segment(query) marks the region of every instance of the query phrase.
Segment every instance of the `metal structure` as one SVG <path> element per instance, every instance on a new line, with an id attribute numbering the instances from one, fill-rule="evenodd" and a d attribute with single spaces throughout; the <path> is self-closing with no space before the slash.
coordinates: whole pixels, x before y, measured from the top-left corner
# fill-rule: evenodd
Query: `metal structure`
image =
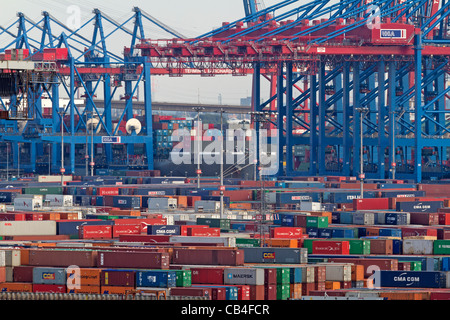
<path id="1" fill-rule="evenodd" d="M 155 70 L 145 58 L 135 55 L 134 44 L 145 38 L 144 23 L 163 30 L 172 37 L 183 36 L 153 17 L 135 7 L 130 18 L 120 24 L 97 9 L 93 9 L 93 17 L 80 26 L 77 30 L 73 30 L 47 12 L 42 12 L 42 19 L 36 23 L 20 12 L 15 22 L 6 27 L 0 27 L 2 42 L 0 49 L 0 106 L 2 110 L 0 124 L 1 139 L 4 145 L 12 142 L 13 166 L 18 169 L 18 155 L 22 154 L 21 169 L 27 172 L 35 172 L 37 159 L 52 154 L 48 162 L 54 173 L 59 173 L 59 167 L 69 174 L 73 174 L 77 164 L 82 166 L 88 157 L 88 149 L 84 147 L 85 137 L 90 130 L 88 121 L 92 121 L 93 143 L 96 147 L 91 150 L 91 168 L 100 163 L 115 164 L 114 148 L 130 156 L 135 154 L 135 147 L 139 146 L 146 157 L 145 167 L 153 170 L 152 116 L 150 74 L 167 74 L 167 70 Z M 139 84 L 143 84 L 145 98 L 143 116 L 139 120 L 146 124 L 140 134 L 128 134 L 121 129 L 124 122 L 134 117 L 133 104 Z M 118 98 L 120 90 L 124 92 L 119 96 L 126 104 L 119 118 L 113 119 L 111 112 L 112 101 Z M 117 41 L 114 36 L 120 36 L 122 46 L 124 37 L 128 43 L 122 56 L 115 53 L 118 48 L 112 48 Z M 93 100 L 97 95 L 103 97 L 101 106 Z M 51 102 L 50 107 L 44 110 L 43 103 L 44 99 Z M 77 98 L 81 96 L 82 104 L 77 104 Z M 92 38 L 85 37 L 85 33 L 90 33 Z M 61 30 L 61 34 L 55 34 L 55 30 Z M 17 26 L 17 35 L 12 31 Z"/>
<path id="2" fill-rule="evenodd" d="M 447 102 L 449 89 L 447 82 L 450 37 L 448 16 L 450 3 L 443 0 L 381 0 L 377 1 L 351 0 L 334 1 L 316 0 L 305 4 L 297 0 L 285 0 L 266 8 L 257 7 L 256 1 L 244 0 L 245 17 L 192 39 L 187 39 L 135 8 L 133 17 L 121 25 L 95 9 L 91 22 L 95 22 L 92 41 L 82 37 L 78 29 L 57 37 L 52 36 L 50 25 L 61 23 L 45 12 L 40 23 L 32 23 L 22 15 L 18 15 L 18 34 L 1 52 L 13 45 L 17 48 L 37 49 L 30 59 L 39 61 L 41 67 L 24 73 L 37 81 L 15 81 L 23 87 L 14 91 L 10 101 L 18 101 L 7 107 L 10 117 L 20 113 L 13 111 L 19 106 L 33 116 L 19 136 L 17 121 L 2 120 L 4 141 L 31 142 L 31 167 L 37 147 L 32 144 L 59 141 L 56 133 L 61 120 L 55 111 L 51 120 L 40 116 L 39 99 L 31 99 L 47 92 L 52 98 L 54 111 L 58 110 L 58 84 L 70 97 L 65 139 L 70 147 L 70 172 L 74 171 L 75 144 L 83 144 L 83 136 L 76 136 L 85 127 L 84 112 L 79 112 L 74 104 L 75 91 L 84 89 L 86 97 L 86 110 L 94 112 L 99 120 L 98 126 L 109 136 L 118 135 L 109 113 L 109 104 L 118 86 L 124 81 L 127 106 L 119 120 L 132 118 L 132 101 L 138 82 L 144 81 L 146 107 L 144 121 L 146 128 L 141 135 L 121 137 L 129 155 L 133 153 L 134 143 L 145 143 L 149 169 L 152 166 L 150 74 L 216 76 L 227 70 L 236 76 L 253 75 L 252 111 L 271 111 L 274 115 L 270 122 L 278 131 L 280 161 L 278 176 L 313 175 L 357 175 L 364 171 L 365 178 L 373 179 L 400 178 L 421 182 L 424 178 L 446 177 L 450 169 L 449 152 L 450 147 Z M 105 45 L 110 35 L 104 35 L 103 22 L 112 23 L 118 29 L 131 37 L 130 45 L 122 58 L 109 51 Z M 174 36 L 166 39 L 147 39 L 143 32 L 142 21 L 145 17 Z M 48 48 L 68 48 L 67 56 L 60 60 L 33 59 Z M 105 104 L 103 114 L 93 102 L 93 97 L 102 83 Z M 26 28 L 26 22 L 42 31 L 40 40 L 31 41 Z M 271 81 L 270 98 L 262 102 L 261 83 L 265 78 Z M 71 42 L 88 43 L 86 50 L 74 49 Z M 20 103 L 19 93 L 28 92 L 28 104 Z M 113 162 L 109 145 L 105 149 L 107 163 Z M 37 139 L 30 137 L 41 125 L 44 129 Z M 359 108 L 367 108 L 368 112 L 361 123 Z M 123 27 L 133 19 L 133 31 Z M 11 25 L 0 33 L 10 34 Z M 56 164 L 57 155 L 54 151 L 52 162 Z M 17 72 L 17 78 L 23 79 L 23 72 Z M 17 153 L 17 144 L 13 144 L 13 153 Z M 101 143 L 98 134 L 93 142 Z"/>
<path id="3" fill-rule="evenodd" d="M 450 40 L 448 32 L 448 1 L 376 1 L 346 0 L 335 2 L 320 0 L 302 4 L 294 0 L 286 0 L 262 10 L 248 12 L 247 16 L 193 39 L 158 41 L 146 39 L 136 46 L 153 63 L 168 66 L 182 74 L 184 69 L 191 66 L 209 72 L 215 69 L 229 67 L 235 75 L 244 75 L 251 69 L 254 76 L 253 105 L 255 111 L 270 110 L 271 103 L 276 102 L 278 118 L 272 120 L 280 135 L 280 154 L 286 153 L 285 166 L 279 166 L 279 176 L 310 175 L 359 175 L 360 151 L 363 147 L 363 171 L 366 178 L 383 179 L 393 177 L 420 181 L 424 178 L 445 177 L 449 169 L 448 152 L 449 147 L 446 103 L 449 96 L 447 82 L 449 49 L 446 45 Z M 261 79 L 276 76 L 277 92 L 261 104 Z M 361 128 L 359 113 L 354 110 L 364 107 L 369 110 Z M 360 138 L 362 131 L 364 140 L 361 146 Z"/>

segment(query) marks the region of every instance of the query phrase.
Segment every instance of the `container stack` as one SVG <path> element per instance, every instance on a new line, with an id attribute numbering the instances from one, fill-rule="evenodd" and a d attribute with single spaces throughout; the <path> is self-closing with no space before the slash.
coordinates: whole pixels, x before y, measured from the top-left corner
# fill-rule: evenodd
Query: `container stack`
<path id="1" fill-rule="evenodd" d="M 123 176 L 103 175 L 101 180 L 90 177 L 70 177 L 62 187 L 49 176 L 23 181 L 8 182 L 8 187 L 0 188 L 0 287 L 3 292 L 29 292 L 119 294 L 142 293 L 157 290 L 169 298 L 195 297 L 213 300 L 271 300 L 312 299 L 316 297 L 361 297 L 396 300 L 441 300 L 450 298 L 450 199 L 439 194 L 439 187 L 411 184 L 404 181 L 385 181 L 368 184 L 369 197 L 358 198 L 354 181 L 334 178 L 303 178 L 297 180 L 263 181 L 248 181 L 226 179 L 224 216 L 220 217 L 219 184 L 216 178 L 206 178 L 200 189 L 184 177 L 162 177 L 156 170 L 127 171 Z"/>

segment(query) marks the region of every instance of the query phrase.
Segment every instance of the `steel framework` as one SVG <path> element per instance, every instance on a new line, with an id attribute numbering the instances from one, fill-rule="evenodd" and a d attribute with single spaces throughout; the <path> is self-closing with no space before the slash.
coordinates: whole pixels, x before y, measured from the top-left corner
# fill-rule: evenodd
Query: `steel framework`
<path id="1" fill-rule="evenodd" d="M 381 0 L 377 1 L 349 0 L 338 1 L 316 0 L 301 5 L 298 0 L 284 0 L 275 5 L 257 10 L 253 1 L 244 1 L 245 17 L 192 39 L 187 39 L 135 8 L 133 17 L 121 25 L 95 9 L 93 18 L 77 30 L 55 37 L 51 33 L 51 24 L 64 25 L 45 12 L 40 23 L 34 23 L 22 15 L 18 17 L 19 30 L 13 41 L 0 51 L 13 46 L 45 52 L 46 48 L 68 48 L 68 58 L 61 61 L 54 59 L 58 71 L 43 73 L 53 75 L 55 81 L 48 86 L 40 84 L 32 92 L 37 97 L 45 91 L 52 98 L 54 111 L 58 110 L 58 82 L 71 98 L 67 108 L 70 118 L 66 127 L 71 155 L 76 143 L 83 143 L 83 137 L 76 135 L 86 127 L 84 116 L 73 103 L 76 90 L 85 89 L 87 111 L 93 111 L 106 135 L 115 136 L 118 130 L 113 128 L 109 104 L 116 90 L 113 83 L 124 82 L 127 105 L 120 119 L 132 117 L 132 100 L 139 81 L 144 81 L 146 107 L 145 134 L 122 137 L 129 154 L 133 154 L 133 143 L 143 143 L 147 146 L 148 168 L 152 168 L 150 74 L 215 76 L 222 74 L 253 75 L 253 110 L 272 112 L 271 125 L 278 130 L 279 140 L 279 165 L 278 176 L 315 175 L 359 175 L 361 161 L 365 178 L 378 179 L 395 178 L 412 179 L 419 182 L 424 178 L 445 177 L 450 168 L 449 153 L 450 148 L 447 101 L 449 97 L 447 81 L 449 55 L 448 8 L 450 3 L 443 0 Z M 2 120 L 4 141 L 31 142 L 32 150 L 39 143 L 58 143 L 57 131 L 61 120 L 56 111 L 50 120 L 39 116 L 39 99 L 28 99 L 29 111 L 36 116 L 22 132 L 30 132 L 32 128 L 45 127 L 37 139 L 25 139 L 23 134 L 19 135 L 17 121 Z M 105 35 L 102 26 L 105 21 L 132 37 L 121 58 L 108 50 L 105 44 L 111 34 Z M 171 34 L 171 39 L 147 39 L 143 32 L 142 21 L 145 17 Z M 105 99 L 104 112 L 100 113 L 92 98 L 102 82 Z M 261 103 L 261 82 L 270 78 L 272 85 L 269 99 Z M 89 40 L 81 36 L 80 31 L 90 22 L 95 22 L 93 37 Z M 31 41 L 25 23 L 42 31 L 41 40 Z M 134 28 L 130 31 L 124 26 L 132 20 Z M 69 171 L 74 171 L 74 160 L 71 156 Z M 111 152 L 106 149 L 107 161 L 112 161 Z M 0 33 L 10 34 L 11 25 Z M 80 43 L 86 46 L 86 50 L 77 49 Z M 53 154 L 52 163 L 57 164 L 57 156 Z M 367 113 L 357 112 L 366 107 Z M 100 143 L 98 134 L 93 141 Z M 3 108 L 13 111 L 2 102 Z"/>
<path id="2" fill-rule="evenodd" d="M 424 178 L 445 177 L 449 170 L 448 153 L 450 147 L 447 102 L 449 89 L 447 82 L 449 50 L 446 45 L 450 40 L 448 32 L 448 1 L 375 1 L 345 0 L 337 2 L 318 0 L 300 6 L 296 0 L 287 0 L 262 10 L 248 11 L 245 17 L 193 39 L 158 41 L 146 39 L 136 46 L 152 62 L 179 70 L 192 66 L 209 72 L 217 68 L 230 67 L 236 75 L 254 70 L 253 106 L 255 111 L 271 110 L 271 105 L 275 100 L 277 108 L 273 113 L 272 123 L 278 130 L 280 139 L 279 154 L 285 153 L 285 160 L 281 156 L 278 176 L 311 175 L 359 175 L 361 162 L 365 178 L 378 179 L 395 178 L 412 179 L 419 182 Z M 261 81 L 269 75 L 276 76 L 276 92 L 261 104 Z M 356 111 L 361 108 L 368 108 L 366 113 Z M 362 147 L 364 160 L 360 157 Z"/>

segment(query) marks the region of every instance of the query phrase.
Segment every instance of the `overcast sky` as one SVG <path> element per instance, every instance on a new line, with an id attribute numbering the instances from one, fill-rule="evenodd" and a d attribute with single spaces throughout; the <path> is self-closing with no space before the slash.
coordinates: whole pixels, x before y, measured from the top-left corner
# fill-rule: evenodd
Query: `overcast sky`
<path id="1" fill-rule="evenodd" d="M 187 37 L 195 37 L 221 26 L 222 22 L 232 22 L 245 16 L 243 0 L 136 0 L 131 1 L 119 0 L 18 0 L 9 1 L 2 0 L 2 7 L 0 13 L 0 26 L 9 27 L 17 18 L 17 13 L 21 12 L 34 21 L 38 21 L 42 18 L 41 11 L 47 11 L 60 21 L 68 25 L 75 23 L 76 11 L 78 9 L 81 25 L 93 17 L 92 9 L 97 8 L 121 24 L 133 15 L 132 8 L 137 7 L 166 24 Z M 154 77 L 152 81 L 153 101 L 217 103 L 221 100 L 223 104 L 239 104 L 240 99 L 251 95 L 251 77 L 233 77 L 217 76 L 213 78 L 202 78 L 198 76 L 186 76 L 181 78 L 163 77 Z M 151 38 L 171 38 L 148 21 L 144 21 L 146 37 Z M 0 48 L 6 46 L 12 39 L 0 38 Z M 264 0 L 262 4 L 267 7 L 278 2 L 277 0 Z M 123 43 L 118 42 L 122 48 L 130 42 L 130 37 L 126 36 Z M 105 34 L 113 29 L 112 25 L 105 25 Z M 14 27 L 9 30 L 15 34 L 18 30 Z M 87 26 L 85 30 L 92 30 L 92 24 Z M 59 35 L 58 31 L 53 32 Z"/>

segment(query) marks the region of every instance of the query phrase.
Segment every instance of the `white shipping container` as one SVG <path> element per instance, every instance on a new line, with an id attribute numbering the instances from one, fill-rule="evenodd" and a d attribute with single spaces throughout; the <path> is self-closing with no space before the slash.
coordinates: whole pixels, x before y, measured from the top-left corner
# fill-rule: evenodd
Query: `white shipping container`
<path id="1" fill-rule="evenodd" d="M 32 198 L 24 198 L 20 197 L 22 198 L 15 198 L 14 201 L 14 210 L 17 211 L 34 211 L 42 209 L 43 205 L 43 203 L 42 199 Z"/>
<path id="2" fill-rule="evenodd" d="M 429 255 L 433 254 L 433 244 L 434 240 L 414 239 L 404 239 L 403 242 L 403 254 L 418 255 Z"/>
<path id="3" fill-rule="evenodd" d="M 321 211 L 322 207 L 321 203 L 317 202 L 300 202 L 300 210 L 305 211 Z"/>
<path id="4" fill-rule="evenodd" d="M 5 266 L 7 267 L 11 267 L 20 266 L 21 264 L 21 252 L 20 250 L 10 249 L 3 249 L 5 250 L 1 250 L 5 255 Z"/>
<path id="5" fill-rule="evenodd" d="M 218 212 L 220 209 L 220 201 L 200 200 L 199 200 L 195 202 L 195 211 L 198 212 L 207 212 L 211 213 L 214 212 Z"/>
<path id="6" fill-rule="evenodd" d="M 73 205 L 73 196 L 71 195 L 48 194 L 47 194 L 45 197 L 45 202 L 52 206 L 72 207 Z"/>
<path id="7" fill-rule="evenodd" d="M 39 175 L 38 178 L 38 182 L 61 182 L 61 175 Z M 72 181 L 73 180 L 71 175 L 64 175 L 63 180 L 63 181 L 68 182 Z"/>
<path id="8" fill-rule="evenodd" d="M 355 212 L 352 214 L 353 220 L 353 224 L 360 225 L 374 225 L 375 223 L 375 214 L 372 212 Z"/>
<path id="9" fill-rule="evenodd" d="M 265 285 L 265 278 L 264 269 L 260 268 L 225 268 L 224 271 L 224 283 L 234 285 Z"/>
<path id="10" fill-rule="evenodd" d="M 3 251 L 0 251 L 0 267 L 5 267 L 6 265 L 6 255 L 5 251 L 1 250 Z"/>
<path id="11" fill-rule="evenodd" d="M 333 263 L 329 264 L 326 264 L 326 281 L 351 281 L 351 264 L 338 264 Z"/>
<path id="12" fill-rule="evenodd" d="M 56 235 L 56 220 L 43 220 L 39 221 L 37 220 L 35 221 L 0 221 L 0 236 L 12 236 L 35 235 Z"/>
<path id="13" fill-rule="evenodd" d="M 301 266 L 302 270 L 302 283 L 314 283 L 315 281 L 315 271 L 314 267 L 305 266 Z"/>
<path id="14" fill-rule="evenodd" d="M 230 247 L 236 247 L 236 238 L 234 237 L 222 236 L 218 237 L 188 236 L 178 236 L 172 235 L 170 238 L 169 242 L 180 243 L 186 242 L 189 243 L 216 243 L 223 244 L 223 246 Z"/>

